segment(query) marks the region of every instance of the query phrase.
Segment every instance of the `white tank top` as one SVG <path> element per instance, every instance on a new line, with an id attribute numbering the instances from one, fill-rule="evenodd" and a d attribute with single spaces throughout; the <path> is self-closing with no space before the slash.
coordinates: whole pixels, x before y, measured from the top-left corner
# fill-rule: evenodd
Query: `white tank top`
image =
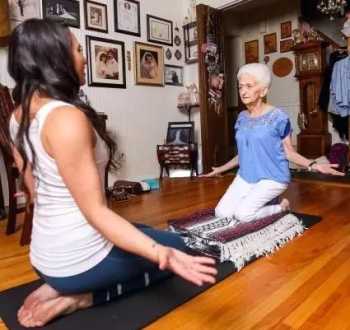
<path id="1" fill-rule="evenodd" d="M 32 265 L 42 273 L 49 276 L 58 277 L 73 276 L 88 270 L 93 267 L 105 258 L 114 245 L 105 238 L 89 224 L 81 212 L 59 173 L 56 162 L 45 150 L 40 137 L 42 128 L 49 113 L 58 107 L 72 105 L 59 101 L 51 101 L 42 107 L 31 122 L 29 135 L 36 154 L 36 165 L 33 171 L 35 182 L 36 199 L 34 205 L 34 211 L 32 237 L 30 248 L 30 257 Z M 96 160 L 103 189 L 104 183 L 104 172 L 108 159 L 108 153 L 103 140 L 96 134 L 97 140 L 95 151 Z M 12 139 L 15 139 L 19 126 L 13 115 L 10 121 L 10 130 Z M 29 147 L 26 143 L 25 150 L 30 161 L 32 159 Z"/>

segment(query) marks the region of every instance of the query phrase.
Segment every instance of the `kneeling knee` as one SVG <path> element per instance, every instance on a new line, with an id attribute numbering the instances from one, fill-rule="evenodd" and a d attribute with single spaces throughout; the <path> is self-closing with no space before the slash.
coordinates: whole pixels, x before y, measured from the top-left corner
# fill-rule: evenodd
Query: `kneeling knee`
<path id="1" fill-rule="evenodd" d="M 251 212 L 248 210 L 243 209 L 239 209 L 234 213 L 235 218 L 241 222 L 249 222 L 255 219 L 255 214 Z"/>

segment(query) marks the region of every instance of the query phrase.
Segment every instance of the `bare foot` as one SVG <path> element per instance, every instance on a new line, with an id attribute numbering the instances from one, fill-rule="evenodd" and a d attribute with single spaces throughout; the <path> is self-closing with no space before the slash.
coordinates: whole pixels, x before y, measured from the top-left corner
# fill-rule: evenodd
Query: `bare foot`
<path id="1" fill-rule="evenodd" d="M 31 309 L 34 306 L 38 303 L 42 301 L 44 301 L 55 298 L 59 296 L 59 293 L 54 289 L 52 287 L 45 283 L 37 289 L 30 294 L 25 300 L 23 304 L 19 310 L 16 317 L 20 318 L 25 316 L 24 314 L 28 313 Z"/>
<path id="2" fill-rule="evenodd" d="M 60 296 L 50 299 L 44 301 L 40 301 L 33 305 L 32 308 L 18 318 L 20 324 L 25 327 L 40 327 L 45 325 L 49 322 L 55 318 L 59 316 L 68 314 L 72 313 L 77 310 L 87 308 L 92 306 L 92 294 L 85 294 L 66 296 Z"/>
<path id="3" fill-rule="evenodd" d="M 283 198 L 280 204 L 280 205 L 282 209 L 282 211 L 289 211 L 290 209 L 290 203 L 288 199 L 284 198 Z"/>

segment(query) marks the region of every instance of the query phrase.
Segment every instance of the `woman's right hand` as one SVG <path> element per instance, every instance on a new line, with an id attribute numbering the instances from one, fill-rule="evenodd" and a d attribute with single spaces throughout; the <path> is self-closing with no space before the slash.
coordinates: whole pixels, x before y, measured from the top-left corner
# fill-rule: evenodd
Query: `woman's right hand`
<path id="1" fill-rule="evenodd" d="M 206 174 L 202 174 L 198 177 L 211 177 L 220 175 L 221 173 L 219 169 L 219 167 L 212 167 L 212 171 Z"/>
<path id="2" fill-rule="evenodd" d="M 156 245 L 157 251 L 159 267 L 162 270 L 168 269 L 186 280 L 191 282 L 199 286 L 203 285 L 204 283 L 208 283 L 212 284 L 215 283 L 215 276 L 217 275 L 217 271 L 215 267 L 215 260 L 209 257 L 193 256 L 187 254 L 179 250 L 158 244 Z"/>

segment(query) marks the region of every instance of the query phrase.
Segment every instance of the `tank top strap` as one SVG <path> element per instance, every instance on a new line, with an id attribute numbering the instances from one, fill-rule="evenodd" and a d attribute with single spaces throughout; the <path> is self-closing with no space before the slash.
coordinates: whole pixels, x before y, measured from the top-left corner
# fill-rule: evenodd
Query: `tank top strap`
<path id="1" fill-rule="evenodd" d="M 36 115 L 35 119 L 36 119 L 38 126 L 40 132 L 44 123 L 47 117 L 53 110 L 59 107 L 65 106 L 69 106 L 73 107 L 73 105 L 69 103 L 57 100 L 54 100 L 50 101 L 40 108 Z"/>

